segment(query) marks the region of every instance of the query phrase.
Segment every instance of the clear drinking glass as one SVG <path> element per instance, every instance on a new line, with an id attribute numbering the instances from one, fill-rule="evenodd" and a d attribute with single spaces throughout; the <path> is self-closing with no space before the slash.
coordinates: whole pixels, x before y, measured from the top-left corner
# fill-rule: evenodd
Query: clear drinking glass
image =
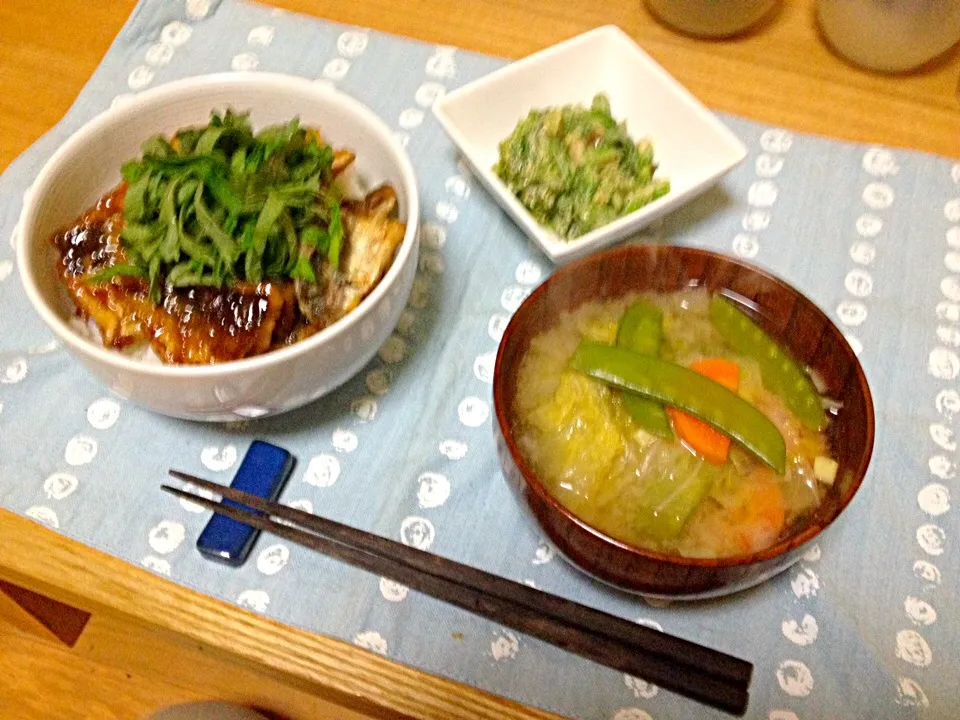
<path id="1" fill-rule="evenodd" d="M 857 65 L 882 72 L 905 72 L 916 68 L 944 53 L 960 40 L 960 0 L 817 0 L 817 13 L 820 26 L 827 41 L 838 53 Z"/>

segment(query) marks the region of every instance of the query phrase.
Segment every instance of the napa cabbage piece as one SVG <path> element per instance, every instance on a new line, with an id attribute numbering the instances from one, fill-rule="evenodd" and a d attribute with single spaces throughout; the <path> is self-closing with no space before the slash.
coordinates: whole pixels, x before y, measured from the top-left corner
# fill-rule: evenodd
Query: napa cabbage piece
<path id="1" fill-rule="evenodd" d="M 556 493 L 571 494 L 580 501 L 591 501 L 598 493 L 599 487 L 614 470 L 621 456 L 625 441 L 623 426 L 611 401 L 611 392 L 578 372 L 567 370 L 561 374 L 555 392 L 547 402 L 535 408 L 529 418 L 531 426 L 544 437 L 556 438 L 556 442 L 542 447 L 535 461 L 552 479 Z"/>

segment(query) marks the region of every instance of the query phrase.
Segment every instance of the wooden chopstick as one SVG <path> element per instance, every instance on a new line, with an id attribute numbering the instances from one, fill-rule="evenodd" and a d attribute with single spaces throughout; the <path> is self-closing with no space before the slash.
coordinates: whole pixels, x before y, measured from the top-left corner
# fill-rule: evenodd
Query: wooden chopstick
<path id="1" fill-rule="evenodd" d="M 348 526 L 173 470 L 169 474 L 260 512 L 239 508 L 168 486 L 162 489 L 220 513 L 395 581 L 608 666 L 645 679 L 690 698 L 737 715 L 745 713 L 752 664 L 736 658 L 468 566 Z M 274 522 L 260 513 L 281 518 L 285 523 Z"/>
<path id="2" fill-rule="evenodd" d="M 288 520 L 338 542 L 351 545 L 435 575 L 445 576 L 463 585 L 521 604 L 530 609 L 562 617 L 567 622 L 607 637 L 643 645 L 650 654 L 664 657 L 674 663 L 689 666 L 721 679 L 749 684 L 753 666 L 747 662 L 702 646 L 567 600 L 475 568 L 451 561 L 439 556 L 299 510 L 267 501 L 175 470 L 169 470 L 172 476 L 216 493 L 265 513 Z"/>

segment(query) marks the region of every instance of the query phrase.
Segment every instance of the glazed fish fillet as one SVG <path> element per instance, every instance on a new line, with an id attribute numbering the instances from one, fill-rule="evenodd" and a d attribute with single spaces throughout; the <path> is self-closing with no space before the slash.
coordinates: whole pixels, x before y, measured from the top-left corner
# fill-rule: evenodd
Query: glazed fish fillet
<path id="1" fill-rule="evenodd" d="M 383 277 L 404 237 L 405 225 L 396 219 L 397 199 L 391 188 L 379 188 L 362 201 L 345 203 L 342 208 L 345 237 L 338 270 L 317 258 L 317 283 L 288 282 L 239 283 L 230 288 L 194 287 L 165 289 L 159 306 L 150 301 L 148 282 L 142 277 L 116 276 L 107 282 L 90 282 L 91 276 L 126 260 L 119 238 L 125 187 L 120 187 L 83 215 L 74 226 L 53 238 L 62 258 L 58 270 L 80 316 L 92 320 L 99 329 L 105 346 L 121 349 L 148 342 L 162 362 L 174 364 L 210 364 L 245 358 L 297 341 L 320 330 L 352 311 Z"/>

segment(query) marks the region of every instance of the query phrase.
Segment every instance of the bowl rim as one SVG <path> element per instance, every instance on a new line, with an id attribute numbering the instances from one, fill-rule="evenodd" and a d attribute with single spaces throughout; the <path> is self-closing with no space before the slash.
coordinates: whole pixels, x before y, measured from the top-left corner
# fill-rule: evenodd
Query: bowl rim
<path id="1" fill-rule="evenodd" d="M 35 311 L 58 338 L 73 349 L 114 370 L 135 373 L 146 377 L 183 380 L 214 379 L 266 369 L 309 353 L 317 347 L 337 340 L 363 319 L 395 283 L 416 247 L 419 232 L 420 198 L 416 175 L 408 154 L 382 119 L 368 107 L 352 96 L 326 84 L 287 74 L 251 71 L 211 73 L 171 81 L 142 92 L 127 102 L 103 111 L 77 129 L 49 158 L 34 179 L 20 214 L 16 256 L 21 283 Z M 236 88 L 252 87 L 279 90 L 338 105 L 359 122 L 365 124 L 384 142 L 399 170 L 407 200 L 403 208 L 407 214 L 404 237 L 386 274 L 354 310 L 317 333 L 297 343 L 246 358 L 207 365 L 149 363 L 81 336 L 54 309 L 35 281 L 37 270 L 27 250 L 31 243 L 48 242 L 49 238 L 32 237 L 43 189 L 64 163 L 65 159 L 92 136 L 109 129 L 114 124 L 129 120 L 171 99 L 197 93 L 218 86 Z"/>
<path id="2" fill-rule="evenodd" d="M 613 537 L 576 515 L 547 490 L 518 447 L 509 417 L 511 410 L 504 405 L 505 382 L 502 365 L 507 346 L 519 327 L 519 319 L 525 306 L 530 307 L 543 295 L 557 276 L 577 273 L 583 267 L 619 255 L 626 255 L 636 252 L 649 252 L 650 245 L 631 244 L 606 249 L 559 268 L 527 297 L 511 318 L 498 347 L 493 377 L 493 397 L 497 424 L 505 444 L 527 487 L 543 502 L 580 530 L 609 546 L 638 558 L 677 566 L 713 569 L 744 567 L 773 560 L 808 543 L 832 526 L 847 509 L 859 492 L 866 477 L 875 442 L 875 410 L 871 391 L 861 363 L 837 326 L 816 303 L 777 274 L 731 256 L 704 248 L 663 244 L 656 245 L 658 251 L 685 254 L 727 262 L 783 287 L 794 293 L 844 340 L 844 346 L 852 360 L 857 383 L 863 390 L 866 407 L 866 448 L 853 472 L 854 480 L 846 498 L 842 498 L 835 514 L 824 525 L 814 524 L 757 552 L 716 558 L 685 557 L 642 548 Z"/>

